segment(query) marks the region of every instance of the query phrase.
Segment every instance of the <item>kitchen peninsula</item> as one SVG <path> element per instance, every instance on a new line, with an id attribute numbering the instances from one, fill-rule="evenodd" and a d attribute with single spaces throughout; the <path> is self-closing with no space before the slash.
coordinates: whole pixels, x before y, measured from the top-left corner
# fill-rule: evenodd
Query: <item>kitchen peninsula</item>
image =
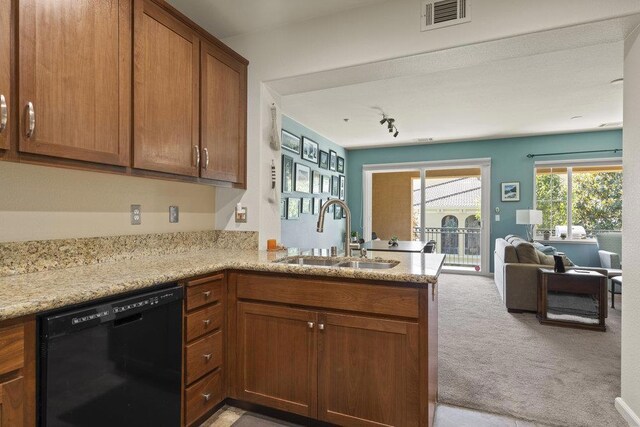
<path id="1" fill-rule="evenodd" d="M 196 425 L 228 398 L 241 403 L 257 405 L 341 425 L 432 425 L 437 391 L 437 282 L 444 256 L 428 254 L 385 254 L 384 260 L 394 267 L 385 269 L 302 266 L 279 261 L 312 254 L 304 251 L 267 252 L 245 247 L 218 238 L 212 247 L 173 253 L 138 256 L 129 259 L 41 271 L 35 266 L 12 267 L 35 272 L 0 277 L 0 340 L 8 330 L 22 335 L 23 344 L 18 361 L 9 368 L 23 378 L 25 425 L 31 425 L 35 403 L 34 368 L 30 362 L 35 356 L 34 316 L 45 311 L 129 293 L 169 282 L 181 283 L 185 288 L 183 425 Z M 14 357 L 0 352 L 0 368 L 8 365 L 3 358 Z M 370 254 L 367 262 L 377 262 Z"/>

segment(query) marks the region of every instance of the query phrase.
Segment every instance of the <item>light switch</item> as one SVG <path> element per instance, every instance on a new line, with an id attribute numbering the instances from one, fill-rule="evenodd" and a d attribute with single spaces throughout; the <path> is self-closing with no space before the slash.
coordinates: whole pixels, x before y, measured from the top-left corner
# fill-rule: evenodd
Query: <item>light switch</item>
<path id="1" fill-rule="evenodd" d="M 170 206 L 169 209 L 169 222 L 172 223 L 178 223 L 179 221 L 179 207 L 177 206 Z"/>
<path id="2" fill-rule="evenodd" d="M 500 216 L 501 215 L 497 214 L 495 216 L 495 221 L 498 222 L 500 221 Z"/>

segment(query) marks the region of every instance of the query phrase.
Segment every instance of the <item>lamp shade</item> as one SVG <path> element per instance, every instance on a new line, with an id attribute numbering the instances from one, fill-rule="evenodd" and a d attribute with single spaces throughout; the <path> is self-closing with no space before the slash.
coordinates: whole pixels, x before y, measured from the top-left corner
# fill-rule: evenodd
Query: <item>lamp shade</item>
<path id="1" fill-rule="evenodd" d="M 537 225 L 542 224 L 543 220 L 542 215 L 542 211 L 529 209 L 530 210 L 516 210 L 516 224 L 527 225 Z"/>

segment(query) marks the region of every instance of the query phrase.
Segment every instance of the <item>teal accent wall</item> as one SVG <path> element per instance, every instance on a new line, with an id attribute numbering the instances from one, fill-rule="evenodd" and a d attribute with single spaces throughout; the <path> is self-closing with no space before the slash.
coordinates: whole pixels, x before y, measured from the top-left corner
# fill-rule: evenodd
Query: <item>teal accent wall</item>
<path id="1" fill-rule="evenodd" d="M 564 160 L 611 157 L 620 157 L 621 153 L 606 153 L 548 156 L 531 159 L 525 156 L 530 153 L 551 153 L 573 151 L 583 151 L 622 148 L 622 130 L 618 130 L 578 133 L 484 140 L 396 147 L 349 150 L 347 172 L 347 195 L 348 203 L 353 215 L 352 228 L 362 233 L 362 169 L 363 165 L 480 158 L 491 158 L 491 268 L 493 272 L 493 251 L 495 239 L 510 234 L 525 234 L 524 227 L 515 224 L 516 209 L 533 208 L 534 184 L 534 161 L 539 160 Z M 521 197 L 520 202 L 501 202 L 500 193 L 500 182 L 520 181 Z M 579 259 L 595 259 L 592 253 L 584 253 L 585 249 L 581 246 L 576 251 Z M 566 243 L 563 248 L 569 258 L 572 258 L 572 247 Z M 495 207 L 500 207 L 501 221 L 495 222 Z"/>
<path id="2" fill-rule="evenodd" d="M 325 225 L 323 233 L 317 233 L 316 228 L 318 216 L 311 213 L 309 214 L 300 214 L 300 218 L 296 220 L 281 220 L 281 241 L 285 246 L 305 249 L 314 248 L 328 248 L 332 246 L 344 247 L 344 234 L 346 230 L 346 221 L 343 219 L 335 220 L 332 214 L 325 216 Z M 345 158 L 345 173 L 348 169 L 347 150 L 287 116 L 282 115 L 282 129 L 301 138 L 305 136 L 318 143 L 320 150 L 328 152 L 332 150 L 336 152 L 338 156 Z M 319 168 L 319 166 L 301 158 L 301 156 L 282 148 L 281 154 L 285 154 L 293 158 L 295 163 L 300 163 L 310 167 L 311 171 L 316 170 L 325 175 L 332 176 L 342 175 L 337 172 Z M 293 192 L 280 195 L 284 198 L 291 197 L 304 198 L 322 198 L 324 203 L 331 194 L 314 194 Z M 348 186 L 348 179 L 346 185 Z"/>

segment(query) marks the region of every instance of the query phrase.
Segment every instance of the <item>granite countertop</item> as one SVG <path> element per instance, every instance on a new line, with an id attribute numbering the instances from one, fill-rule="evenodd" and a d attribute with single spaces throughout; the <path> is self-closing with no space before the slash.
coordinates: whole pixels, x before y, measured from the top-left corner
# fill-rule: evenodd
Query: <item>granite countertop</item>
<path id="1" fill-rule="evenodd" d="M 147 256 L 129 260 L 96 264 L 63 269 L 0 277 L 0 320 L 13 318 L 135 290 L 159 284 L 229 269 L 363 279 L 387 281 L 397 286 L 424 286 L 436 282 L 444 259 L 444 255 L 400 253 L 386 253 L 378 258 L 401 261 L 398 265 L 386 270 L 316 267 L 281 264 L 273 261 L 292 255 L 313 255 L 307 251 L 292 250 L 277 252 L 212 248 L 173 255 Z M 376 254 L 369 254 L 367 258 L 375 258 Z"/>

